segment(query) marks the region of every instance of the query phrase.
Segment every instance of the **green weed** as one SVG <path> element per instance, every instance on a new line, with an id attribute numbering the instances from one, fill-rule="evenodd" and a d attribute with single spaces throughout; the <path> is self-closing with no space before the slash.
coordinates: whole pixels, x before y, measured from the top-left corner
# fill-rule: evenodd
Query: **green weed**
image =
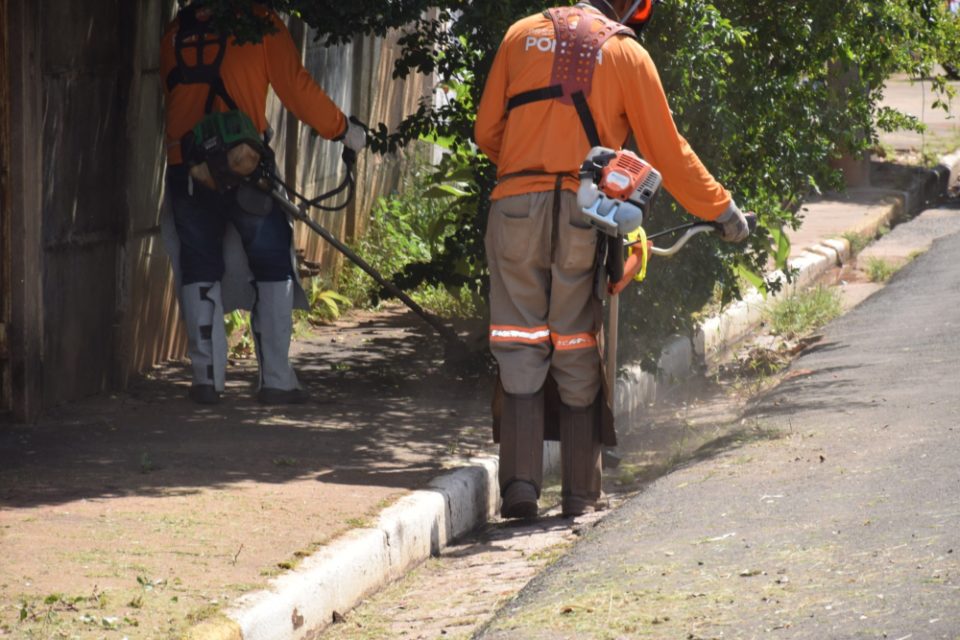
<path id="1" fill-rule="evenodd" d="M 334 321 L 340 318 L 344 311 L 353 306 L 351 299 L 333 289 L 323 277 L 312 277 L 305 288 L 310 308 L 307 312 L 302 312 L 311 324 L 321 324 Z"/>
<path id="2" fill-rule="evenodd" d="M 838 292 L 827 287 L 820 286 L 796 293 L 776 303 L 768 313 L 768 319 L 773 333 L 789 339 L 804 336 L 840 315 L 842 311 L 841 300 Z"/>
<path id="3" fill-rule="evenodd" d="M 352 528 L 367 528 L 372 526 L 371 522 L 368 518 L 360 517 L 354 517 L 346 520 L 347 525 Z"/>
<path id="4" fill-rule="evenodd" d="M 868 246 L 872 239 L 868 236 L 864 234 L 848 231 L 841 235 L 847 241 L 850 246 L 851 254 L 855 256 L 861 252 Z"/>
<path id="5" fill-rule="evenodd" d="M 880 258 L 872 257 L 867 260 L 865 270 L 867 276 L 871 282 L 879 283 L 888 281 L 896 271 L 896 268 L 886 261 Z"/>
<path id="6" fill-rule="evenodd" d="M 225 330 L 227 336 L 230 356 L 239 359 L 248 359 L 255 356 L 255 347 L 252 332 L 249 325 L 249 314 L 241 310 L 235 310 L 225 315 Z"/>

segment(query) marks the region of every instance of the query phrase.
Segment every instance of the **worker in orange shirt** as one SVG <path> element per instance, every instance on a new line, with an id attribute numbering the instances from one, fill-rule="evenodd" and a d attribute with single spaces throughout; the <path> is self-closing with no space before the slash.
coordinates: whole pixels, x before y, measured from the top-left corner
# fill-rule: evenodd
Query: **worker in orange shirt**
<path id="1" fill-rule="evenodd" d="M 273 30 L 258 43 L 238 44 L 233 37 L 224 37 L 211 26 L 211 11 L 203 0 L 193 0 L 178 13 L 161 40 L 161 75 L 165 97 L 167 164 L 166 184 L 168 220 L 163 229 L 173 262 L 193 373 L 189 397 L 200 404 L 217 404 L 224 387 L 227 348 L 223 315 L 236 308 L 250 309 L 260 375 L 258 399 L 263 404 L 299 403 L 307 399 L 289 362 L 293 307 L 308 306 L 296 273 L 295 255 L 292 250 L 292 223 L 269 195 L 239 188 L 218 189 L 198 178 L 193 169 L 207 165 L 192 130 L 207 117 L 225 113 L 244 123 L 258 140 L 249 142 L 270 157 L 264 138 L 268 128 L 265 112 L 269 86 L 292 113 L 326 139 L 339 140 L 355 152 L 366 146 L 366 130 L 347 119 L 302 66 L 300 55 L 285 25 L 273 11 L 256 5 L 259 17 L 270 21 Z M 210 169 L 218 163 L 210 158 Z"/>
<path id="2" fill-rule="evenodd" d="M 538 13 L 514 23 L 506 34 L 493 63 L 478 110 L 474 133 L 478 146 L 498 168 L 498 183 L 494 190 L 485 241 L 490 274 L 490 347 L 499 365 L 502 394 L 499 416 L 501 513 L 506 518 L 535 518 L 542 479 L 542 456 L 545 422 L 544 386 L 550 375 L 560 395 L 557 417 L 562 463 L 562 513 L 573 517 L 597 506 L 601 485 L 601 414 L 608 409 L 602 391 L 602 357 L 597 339 L 602 326 L 602 302 L 595 294 L 599 232 L 589 225 L 577 203 L 578 171 L 592 147 L 621 148 L 632 131 L 642 156 L 663 175 L 663 184 L 694 216 L 721 223 L 723 240 L 738 242 L 748 237 L 748 223 L 727 190 L 714 179 L 676 129 L 655 65 L 634 35 L 651 17 L 655 0 L 594 0 Z"/>

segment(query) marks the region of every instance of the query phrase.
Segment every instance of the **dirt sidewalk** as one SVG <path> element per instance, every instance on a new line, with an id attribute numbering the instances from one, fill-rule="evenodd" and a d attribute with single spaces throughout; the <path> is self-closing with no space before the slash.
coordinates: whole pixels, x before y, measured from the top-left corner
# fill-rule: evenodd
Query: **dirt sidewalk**
<path id="1" fill-rule="evenodd" d="M 405 310 L 392 308 L 381 314 L 360 313 L 332 326 L 319 328 L 296 341 L 294 360 L 312 400 L 304 406 L 277 408 L 260 407 L 252 398 L 256 366 L 247 360 L 231 365 L 224 403 L 212 409 L 200 408 L 184 399 L 189 376 L 184 364 L 158 368 L 126 394 L 95 398 L 51 413 L 37 426 L 0 429 L 0 638 L 169 638 L 226 605 L 241 594 L 258 588 L 344 531 L 362 525 L 392 501 L 425 484 L 445 467 L 488 446 L 489 376 L 457 375 L 442 367 L 442 350 L 431 331 Z"/>

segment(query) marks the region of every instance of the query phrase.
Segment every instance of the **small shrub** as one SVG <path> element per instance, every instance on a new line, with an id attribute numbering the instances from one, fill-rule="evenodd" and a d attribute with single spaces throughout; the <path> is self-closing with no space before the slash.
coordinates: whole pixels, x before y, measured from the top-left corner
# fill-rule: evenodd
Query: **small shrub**
<path id="1" fill-rule="evenodd" d="M 370 225 L 365 236 L 354 246 L 355 250 L 387 279 L 395 281 L 403 288 L 400 278 L 409 265 L 426 264 L 441 253 L 447 239 L 457 231 L 456 218 L 450 207 L 451 202 L 457 198 L 456 189 L 450 184 L 436 184 L 435 169 L 424 163 L 415 165 L 403 181 L 397 192 L 388 197 L 380 198 L 372 211 Z M 415 289 L 406 291 L 416 302 L 431 312 L 444 317 L 469 317 L 475 315 L 480 305 L 479 296 L 468 287 L 422 281 Z M 346 262 L 336 290 L 353 305 L 363 307 L 375 306 L 385 294 L 379 285 L 359 268 Z"/>

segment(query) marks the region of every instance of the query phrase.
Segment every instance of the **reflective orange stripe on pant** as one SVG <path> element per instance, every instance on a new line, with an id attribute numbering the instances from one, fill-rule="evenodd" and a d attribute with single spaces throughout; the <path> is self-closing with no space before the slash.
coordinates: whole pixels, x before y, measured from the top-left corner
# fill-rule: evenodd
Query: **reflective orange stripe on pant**
<path id="1" fill-rule="evenodd" d="M 492 325 L 490 331 L 490 343 L 505 343 L 538 344 L 552 342 L 556 351 L 568 351 L 591 348 L 596 348 L 597 340 L 595 335 L 588 333 L 580 333 L 569 335 L 563 335 L 550 331 L 548 327 L 544 326 L 528 328 L 504 325 Z"/>
<path id="2" fill-rule="evenodd" d="M 598 343 L 595 335 L 588 333 L 579 333 L 571 335 L 561 335 L 556 333 L 552 333 L 551 338 L 556 351 L 568 351 L 591 348 L 596 348 Z"/>
<path id="3" fill-rule="evenodd" d="M 490 343 L 510 343 L 533 344 L 546 343 L 550 342 L 551 334 L 547 326 L 528 328 L 504 325 L 491 325 L 490 332 Z"/>

